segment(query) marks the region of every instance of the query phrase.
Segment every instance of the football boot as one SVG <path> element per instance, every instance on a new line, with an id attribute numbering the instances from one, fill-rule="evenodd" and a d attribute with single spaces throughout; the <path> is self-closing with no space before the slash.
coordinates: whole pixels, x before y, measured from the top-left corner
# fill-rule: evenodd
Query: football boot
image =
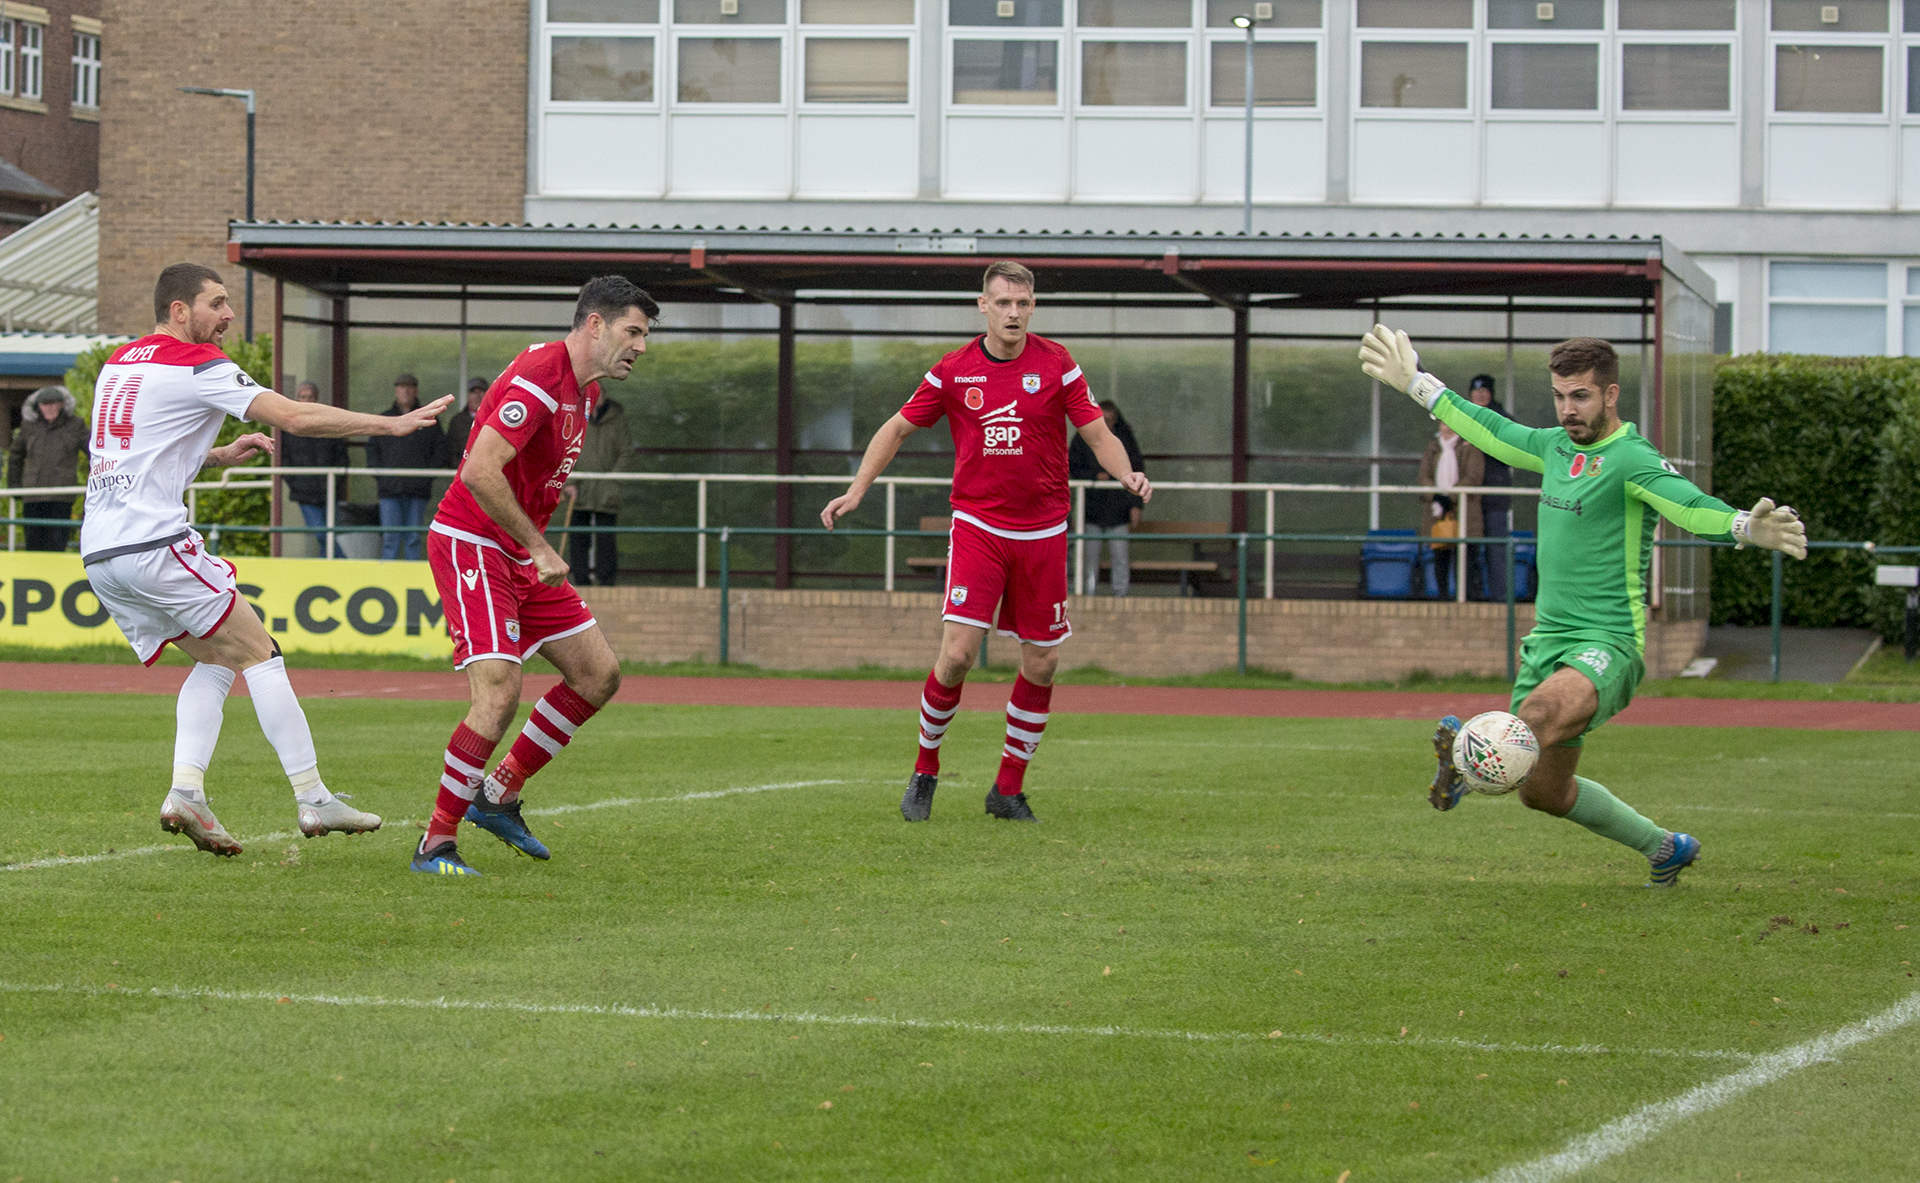
<path id="1" fill-rule="evenodd" d="M 1436 810 L 1447 811 L 1455 807 L 1468 790 L 1464 777 L 1455 766 L 1453 756 L 1454 742 L 1463 725 L 1458 716 L 1448 715 L 1440 720 L 1434 736 L 1433 744 L 1438 766 L 1428 794 L 1430 803 Z"/>
<path id="2" fill-rule="evenodd" d="M 196 801 L 170 790 L 160 811 L 160 826 L 164 831 L 186 835 L 200 850 L 224 857 L 232 857 L 242 852 L 242 847 L 223 827 L 204 800 Z"/>
<path id="3" fill-rule="evenodd" d="M 906 791 L 901 800 L 900 808 L 904 819 L 909 822 L 926 821 L 930 816 L 932 800 L 937 786 L 937 776 L 916 772 L 910 776 Z"/>
<path id="4" fill-rule="evenodd" d="M 377 830 L 383 825 L 381 816 L 359 810 L 345 803 L 350 799 L 342 795 L 336 795 L 324 805 L 299 805 L 297 812 L 298 828 L 305 837 L 319 837 L 331 832 L 362 833 Z"/>
<path id="5" fill-rule="evenodd" d="M 460 856 L 455 843 L 450 840 L 441 843 L 430 850 L 417 847 L 410 862 L 410 870 L 421 873 L 454 876 L 480 876 L 481 872 L 467 865 Z"/>
<path id="6" fill-rule="evenodd" d="M 1003 820 L 1030 822 L 1040 821 L 1032 811 L 1024 792 L 1011 795 L 1002 794 L 997 785 L 990 789 L 985 801 L 986 812 L 993 817 Z"/>
<path id="7" fill-rule="evenodd" d="M 1701 848 L 1700 842 L 1692 836 L 1684 833 L 1673 832 L 1650 861 L 1651 877 L 1646 886 L 1661 888 L 1674 887 L 1680 872 L 1693 864 L 1698 858 Z"/>
<path id="8" fill-rule="evenodd" d="M 530 832 L 522 817 L 521 802 L 518 797 L 506 804 L 489 803 L 483 791 L 470 805 L 465 815 L 466 820 L 485 830 L 520 853 L 542 860 L 551 859 L 550 850 Z"/>

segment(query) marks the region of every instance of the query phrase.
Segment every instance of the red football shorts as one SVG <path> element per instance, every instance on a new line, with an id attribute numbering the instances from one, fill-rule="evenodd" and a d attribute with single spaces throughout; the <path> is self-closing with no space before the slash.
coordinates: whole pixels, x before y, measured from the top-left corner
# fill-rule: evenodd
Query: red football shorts
<path id="1" fill-rule="evenodd" d="M 480 544 L 433 530 L 428 535 L 427 556 L 454 646 L 455 670 L 477 659 L 498 658 L 519 662 L 547 642 L 580 633 L 596 624 L 592 613 L 569 582 L 554 588 L 539 581 L 532 562 L 519 563 L 496 546 Z"/>
<path id="2" fill-rule="evenodd" d="M 998 604 L 997 632 L 1035 645 L 1052 646 L 1064 641 L 1072 632 L 1067 615 L 1068 589 L 1066 532 L 1035 539 L 1014 539 L 996 535 L 956 516 L 951 527 L 944 619 L 988 629 Z"/>

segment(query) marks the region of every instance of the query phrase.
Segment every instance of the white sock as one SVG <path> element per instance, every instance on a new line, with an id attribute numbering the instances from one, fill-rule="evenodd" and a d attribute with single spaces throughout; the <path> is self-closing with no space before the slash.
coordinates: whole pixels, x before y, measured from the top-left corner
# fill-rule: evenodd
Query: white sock
<path id="1" fill-rule="evenodd" d="M 235 672 L 216 665 L 196 663 L 180 689 L 177 705 L 176 743 L 172 787 L 195 800 L 204 799 L 204 777 L 217 743 L 223 720 L 223 706 L 234 680 Z"/>
<path id="2" fill-rule="evenodd" d="M 324 804 L 333 798 L 319 782 L 316 752 L 307 720 L 287 677 L 283 658 L 276 657 L 248 668 L 244 672 L 261 729 L 276 752 L 301 804 Z"/>

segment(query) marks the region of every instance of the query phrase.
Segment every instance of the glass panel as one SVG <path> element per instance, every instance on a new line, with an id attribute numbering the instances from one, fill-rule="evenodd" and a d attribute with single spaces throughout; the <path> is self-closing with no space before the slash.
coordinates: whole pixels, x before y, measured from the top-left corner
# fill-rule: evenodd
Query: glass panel
<path id="1" fill-rule="evenodd" d="M 1620 0 L 1619 19 L 1621 29 L 1685 30 L 1733 30 L 1736 26 L 1736 0 Z"/>
<path id="2" fill-rule="evenodd" d="M 738 0 L 738 13 L 733 15 L 724 15 L 721 10 L 722 0 L 674 0 L 673 19 L 682 24 L 784 24 L 787 18 L 785 0 Z"/>
<path id="3" fill-rule="evenodd" d="M 1254 63 L 1255 105 L 1263 107 L 1294 107 L 1313 106 L 1317 101 L 1317 53 L 1314 44 L 1258 42 L 1255 46 Z M 1217 107 L 1245 107 L 1245 44 L 1241 42 L 1223 40 L 1212 42 L 1211 103 Z"/>
<path id="4" fill-rule="evenodd" d="M 1259 28 L 1319 28 L 1322 21 L 1322 8 L 1320 0 L 1272 0 L 1273 19 L 1258 22 Z M 1254 15 L 1254 0 L 1208 0 L 1206 24 L 1210 27 L 1233 27 L 1232 18 L 1237 15 Z"/>
<path id="5" fill-rule="evenodd" d="M 1357 22 L 1360 27 L 1421 28 L 1471 28 L 1473 24 L 1473 0 L 1358 0 Z"/>
<path id="6" fill-rule="evenodd" d="M 1730 109 L 1730 47 L 1726 45 L 1630 45 L 1623 47 L 1623 110 L 1687 110 L 1724 111 Z"/>
<path id="7" fill-rule="evenodd" d="M 1183 43 L 1153 42 L 1087 42 L 1082 43 L 1082 104 L 1092 106 L 1184 106 L 1187 102 L 1187 46 Z"/>
<path id="8" fill-rule="evenodd" d="M 1776 47 L 1776 111 L 1880 113 L 1882 109 L 1882 51 L 1879 47 L 1782 45 Z"/>
<path id="9" fill-rule="evenodd" d="M 1907 78 L 1907 113 L 1912 114 L 1920 114 L 1920 44 L 1908 47 Z"/>
<path id="10" fill-rule="evenodd" d="M 909 42 L 903 38 L 853 39 L 852 38 L 807 38 L 805 49 L 804 99 L 808 102 L 871 103 L 904 103 L 909 101 Z"/>
<path id="11" fill-rule="evenodd" d="M 778 103 L 781 98 L 781 40 L 774 38 L 682 38 L 678 44 L 679 60 L 677 93 L 679 101 L 690 103 Z"/>
<path id="12" fill-rule="evenodd" d="M 1904 7 L 1904 21 L 1903 28 L 1907 34 L 1920 34 L 1920 0 L 1905 0 Z"/>
<path id="13" fill-rule="evenodd" d="M 949 0 L 949 26 L 1060 27 L 1063 23 L 1063 0 L 1014 0 L 1014 16 L 1002 18 L 998 14 L 998 0 Z"/>
<path id="14" fill-rule="evenodd" d="M 547 0 L 547 20 L 551 23 L 658 23 L 660 11 L 660 0 Z"/>
<path id="15" fill-rule="evenodd" d="M 1496 109 L 1595 110 L 1598 105 L 1598 45 L 1498 44 L 1492 46 L 1491 69 L 1491 105 Z"/>
<path id="16" fill-rule="evenodd" d="M 1077 11 L 1077 24 L 1082 27 L 1191 27 L 1193 16 L 1190 0 L 1079 0 Z"/>
<path id="17" fill-rule="evenodd" d="M 1462 43 L 1421 43 L 1365 42 L 1361 51 L 1361 103 L 1362 107 L 1465 109 L 1468 47 Z"/>
<path id="18" fill-rule="evenodd" d="M 1920 357 L 1920 306 L 1910 306 L 1904 310 L 1904 352 L 1907 357 Z"/>
<path id="19" fill-rule="evenodd" d="M 1541 5 L 1534 0 L 1488 0 L 1488 27 L 1507 29 L 1599 29 L 1604 27 L 1605 0 L 1556 0 L 1551 7 L 1552 17 L 1544 20 L 1540 18 Z"/>
<path id="20" fill-rule="evenodd" d="M 655 43 L 652 37 L 556 37 L 552 39 L 551 99 L 557 101 L 652 102 L 654 98 Z"/>
<path id="21" fill-rule="evenodd" d="M 1777 31 L 1850 32 L 1887 32 L 1889 27 L 1889 0 L 1840 0 L 1837 4 L 1822 0 L 1771 0 L 1771 28 Z M 1822 18 L 1826 9 L 1837 9 L 1838 21 L 1826 23 Z"/>
<path id="22" fill-rule="evenodd" d="M 1849 306 L 1776 304 L 1771 308 L 1769 352 L 1815 354 L 1837 356 L 1884 356 L 1886 344 L 1886 311 L 1884 306 Z"/>
<path id="23" fill-rule="evenodd" d="M 915 18 L 913 0 L 801 0 L 801 22 L 805 24 L 846 24 L 911 25 Z"/>
<path id="24" fill-rule="evenodd" d="M 1050 41 L 956 41 L 953 52 L 953 101 L 957 104 L 1051 105 L 1057 102 L 1057 43 Z"/>
<path id="25" fill-rule="evenodd" d="M 1907 295 L 1912 296 L 1920 296 L 1920 267 L 1910 267 L 1907 272 Z"/>
<path id="26" fill-rule="evenodd" d="M 1885 300 L 1886 295 L 1886 265 L 1875 263 L 1795 263 L 1779 262 L 1770 265 L 1769 294 L 1774 298 L 1849 299 Z"/>

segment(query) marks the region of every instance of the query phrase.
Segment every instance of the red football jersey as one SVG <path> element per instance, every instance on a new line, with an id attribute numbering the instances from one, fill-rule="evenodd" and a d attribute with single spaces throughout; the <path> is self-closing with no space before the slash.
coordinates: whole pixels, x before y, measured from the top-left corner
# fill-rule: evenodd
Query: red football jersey
<path id="1" fill-rule="evenodd" d="M 503 470 L 516 499 L 537 529 L 545 530 L 580 453 L 587 423 L 601 393 L 597 381 L 580 390 L 563 340 L 529 346 L 494 382 L 475 412 L 472 429 L 461 459 L 461 470 L 482 427 L 490 426 L 517 449 Z M 456 478 L 439 505 L 432 527 L 442 533 L 495 544 L 517 560 L 528 561 L 530 554 L 482 509 L 462 480 Z"/>
<path id="2" fill-rule="evenodd" d="M 1102 416 L 1079 367 L 1061 344 L 1030 333 L 1020 357 L 1006 362 L 991 357 L 980 337 L 935 364 L 900 413 L 918 427 L 928 427 L 947 416 L 956 451 L 951 503 L 956 514 L 997 533 L 1046 535 L 1065 530 L 1070 510 L 1065 419 L 1078 428 Z"/>

